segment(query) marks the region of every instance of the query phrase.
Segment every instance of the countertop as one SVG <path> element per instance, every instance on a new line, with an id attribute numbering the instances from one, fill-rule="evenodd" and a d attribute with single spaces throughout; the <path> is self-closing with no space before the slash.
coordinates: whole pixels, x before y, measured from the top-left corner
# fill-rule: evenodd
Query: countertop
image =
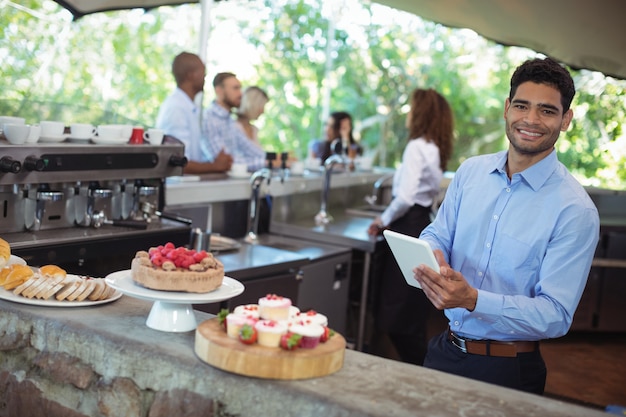
<path id="1" fill-rule="evenodd" d="M 194 176 L 172 177 L 167 179 L 165 196 L 166 206 L 171 207 L 182 206 L 205 203 L 214 203 L 249 199 L 251 195 L 250 177 L 242 178 L 232 178 L 225 174 L 206 174 L 208 175 Z M 305 175 L 297 176 L 286 176 L 282 181 L 278 173 L 273 176 L 269 185 L 263 184 L 263 191 L 268 192 L 273 196 L 280 196 L 317 190 L 321 190 L 323 178 L 321 172 L 305 171 Z M 372 183 L 391 170 L 383 168 L 375 168 L 369 171 L 341 172 L 333 172 L 331 188 L 335 188 Z"/>
<path id="2" fill-rule="evenodd" d="M 48 395 L 51 401 L 59 402 L 66 391 L 73 399 L 64 406 L 80 409 L 83 414 L 90 415 L 86 407 L 106 400 L 102 392 L 94 394 L 99 400 L 89 400 L 87 390 L 115 388 L 110 381 L 126 381 L 116 393 L 124 398 L 136 392 L 148 392 L 151 399 L 191 392 L 213 406 L 212 415 L 263 416 L 482 416 L 526 417 L 530 416 L 585 417 L 606 415 L 595 410 L 475 381 L 350 350 L 346 351 L 342 369 L 326 377 L 297 381 L 263 380 L 228 373 L 212 367 L 198 359 L 194 352 L 195 332 L 177 333 L 160 332 L 146 327 L 145 322 L 151 306 L 150 302 L 124 296 L 116 302 L 95 307 L 61 308 L 30 306 L 0 300 L 0 325 L 3 329 L 2 344 L 4 361 L 1 370 L 24 382 L 47 387 L 39 395 Z M 65 360 L 80 364 L 83 371 L 89 366 L 100 379 L 98 384 L 87 385 L 82 391 L 68 384 L 52 385 L 55 375 L 36 371 L 42 365 L 37 352 L 49 355 L 58 352 Z M 211 318 L 208 314 L 195 312 L 199 322 Z M 24 349 L 31 351 L 32 355 L 21 355 Z"/>

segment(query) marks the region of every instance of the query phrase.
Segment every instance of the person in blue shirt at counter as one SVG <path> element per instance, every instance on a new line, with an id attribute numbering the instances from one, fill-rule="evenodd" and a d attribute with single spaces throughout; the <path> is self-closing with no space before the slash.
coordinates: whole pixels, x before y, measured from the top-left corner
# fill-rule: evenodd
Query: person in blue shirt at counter
<path id="1" fill-rule="evenodd" d="M 182 52 L 174 58 L 172 65 L 172 72 L 177 85 L 176 89 L 166 99 L 160 107 L 156 123 L 156 127 L 164 130 L 165 134 L 177 138 L 185 145 L 185 155 L 188 159 L 188 163 L 184 168 L 184 174 L 201 174 L 213 172 L 227 172 L 231 167 L 234 158 L 224 152 L 218 153 L 215 158 L 207 159 L 201 149 L 202 136 L 201 132 L 200 111 L 194 102 L 195 96 L 203 91 L 205 82 L 205 66 L 199 56 L 188 52 Z"/>
<path id="2" fill-rule="evenodd" d="M 528 60 L 516 69 L 511 79 L 509 97 L 505 100 L 504 113 L 508 151 L 469 158 L 458 168 L 435 219 L 419 236 L 431 244 L 440 267 L 440 274 L 424 265 L 415 266 L 414 273 L 426 296 L 437 309 L 443 309 L 449 322 L 449 329 L 430 340 L 424 366 L 479 380 L 542 395 L 545 386 L 546 368 L 539 350 L 539 340 L 560 337 L 568 332 L 575 311 L 584 289 L 599 236 L 599 216 L 596 208 L 584 189 L 558 160 L 554 146 L 561 132 L 567 130 L 573 116 L 570 105 L 575 93 L 574 83 L 568 71 L 551 58 Z"/>
<path id="3" fill-rule="evenodd" d="M 248 165 L 248 171 L 254 171 L 264 167 L 266 159 L 266 152 L 250 140 L 248 138 L 243 130 L 239 128 L 231 114 L 231 110 L 240 106 L 242 95 L 241 84 L 234 73 L 226 72 L 216 74 L 213 83 L 216 98 L 205 111 L 202 126 L 202 133 L 207 139 L 201 143 L 203 152 L 208 155 L 217 155 L 221 152 L 225 152 L 233 156 L 234 162 Z"/>

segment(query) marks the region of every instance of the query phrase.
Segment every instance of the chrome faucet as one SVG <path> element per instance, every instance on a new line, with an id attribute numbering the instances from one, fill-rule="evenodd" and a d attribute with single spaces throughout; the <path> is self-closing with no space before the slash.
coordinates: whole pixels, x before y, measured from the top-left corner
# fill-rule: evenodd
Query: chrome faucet
<path id="1" fill-rule="evenodd" d="M 394 173 L 393 172 L 386 174 L 376 180 L 373 186 L 372 195 L 365 196 L 365 200 L 370 206 L 374 206 L 378 200 L 379 195 L 380 193 L 380 189 L 386 182 L 394 177 Z"/>
<path id="2" fill-rule="evenodd" d="M 322 185 L 321 204 L 320 210 L 314 218 L 316 226 L 323 226 L 333 221 L 332 217 L 327 212 L 327 203 L 331 177 L 333 167 L 337 164 L 345 164 L 344 158 L 339 155 L 335 154 L 327 158 L 323 164 L 324 178 L 323 187 Z"/>
<path id="3" fill-rule="evenodd" d="M 250 182 L 252 189 L 250 203 L 250 213 L 248 225 L 248 233 L 244 240 L 249 243 L 254 244 L 258 243 L 259 209 L 260 211 L 260 188 L 265 180 L 269 186 L 271 180 L 272 172 L 269 168 L 262 168 L 253 173 L 251 177 Z"/>

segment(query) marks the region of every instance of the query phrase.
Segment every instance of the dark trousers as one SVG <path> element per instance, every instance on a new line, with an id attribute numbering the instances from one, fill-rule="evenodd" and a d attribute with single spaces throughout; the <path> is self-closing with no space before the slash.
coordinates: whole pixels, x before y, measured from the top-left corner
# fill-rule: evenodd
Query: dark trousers
<path id="1" fill-rule="evenodd" d="M 377 294 L 378 300 L 376 312 L 376 325 L 378 330 L 387 334 L 400 358 L 404 362 L 421 365 L 423 362 L 427 346 L 427 322 L 429 314 L 437 311 L 432 305 L 421 290 L 408 285 L 389 248 L 386 245 L 384 255 L 383 268 L 378 277 L 379 281 Z M 430 222 L 430 208 L 414 205 L 406 214 L 389 225 L 389 229 L 412 236 L 417 237 Z"/>
<path id="2" fill-rule="evenodd" d="M 543 394 L 545 385 L 547 371 L 542 357 L 539 350 L 527 353 L 521 353 L 516 357 L 495 357 L 463 353 L 447 339 L 447 331 L 435 337 L 429 342 L 427 354 L 423 366 L 430 368 L 465 377 L 536 394 Z"/>

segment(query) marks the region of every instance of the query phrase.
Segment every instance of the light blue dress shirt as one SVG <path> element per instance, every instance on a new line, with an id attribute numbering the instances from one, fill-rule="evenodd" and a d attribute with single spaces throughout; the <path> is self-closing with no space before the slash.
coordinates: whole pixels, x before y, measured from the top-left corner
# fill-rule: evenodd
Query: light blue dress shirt
<path id="1" fill-rule="evenodd" d="M 392 222 L 401 217 L 415 204 L 425 207 L 430 207 L 440 191 L 440 184 L 443 177 L 443 173 L 440 167 L 440 154 L 437 145 L 422 138 L 418 138 L 409 141 L 403 153 L 401 165 L 394 174 L 392 189 L 393 200 L 381 215 L 381 221 L 384 226 L 389 226 Z"/>
<path id="2" fill-rule="evenodd" d="M 567 332 L 585 286 L 599 236 L 599 216 L 596 208 L 584 189 L 558 160 L 555 151 L 536 164 L 508 179 L 506 172 L 507 151 L 471 158 L 462 164 L 448 188 L 444 201 L 434 222 L 422 232 L 421 237 L 429 241 L 433 249 L 441 249 L 452 268 L 461 272 L 471 286 L 479 290 L 476 308 L 471 312 L 463 308 L 445 309 L 451 330 L 465 337 L 505 341 L 522 340 L 536 340 L 559 337 Z"/>
<path id="3" fill-rule="evenodd" d="M 265 164 L 265 151 L 248 138 L 242 130 L 236 125 L 236 121 L 232 118 L 231 113 L 215 102 L 214 100 L 209 107 L 205 110 L 202 127 L 202 133 L 208 139 L 203 141 L 201 147 L 203 154 L 210 155 L 211 161 L 222 149 L 233 157 L 233 163 L 243 163 L 247 165 L 250 172 L 262 168 Z"/>
<path id="4" fill-rule="evenodd" d="M 184 91 L 177 87 L 176 90 L 169 96 L 166 99 L 160 107 L 156 123 L 156 127 L 164 130 L 165 134 L 175 137 L 185 144 L 185 156 L 189 159 L 194 161 L 203 162 L 211 161 L 207 157 L 202 155 L 200 147 L 201 137 L 200 110 Z"/>

